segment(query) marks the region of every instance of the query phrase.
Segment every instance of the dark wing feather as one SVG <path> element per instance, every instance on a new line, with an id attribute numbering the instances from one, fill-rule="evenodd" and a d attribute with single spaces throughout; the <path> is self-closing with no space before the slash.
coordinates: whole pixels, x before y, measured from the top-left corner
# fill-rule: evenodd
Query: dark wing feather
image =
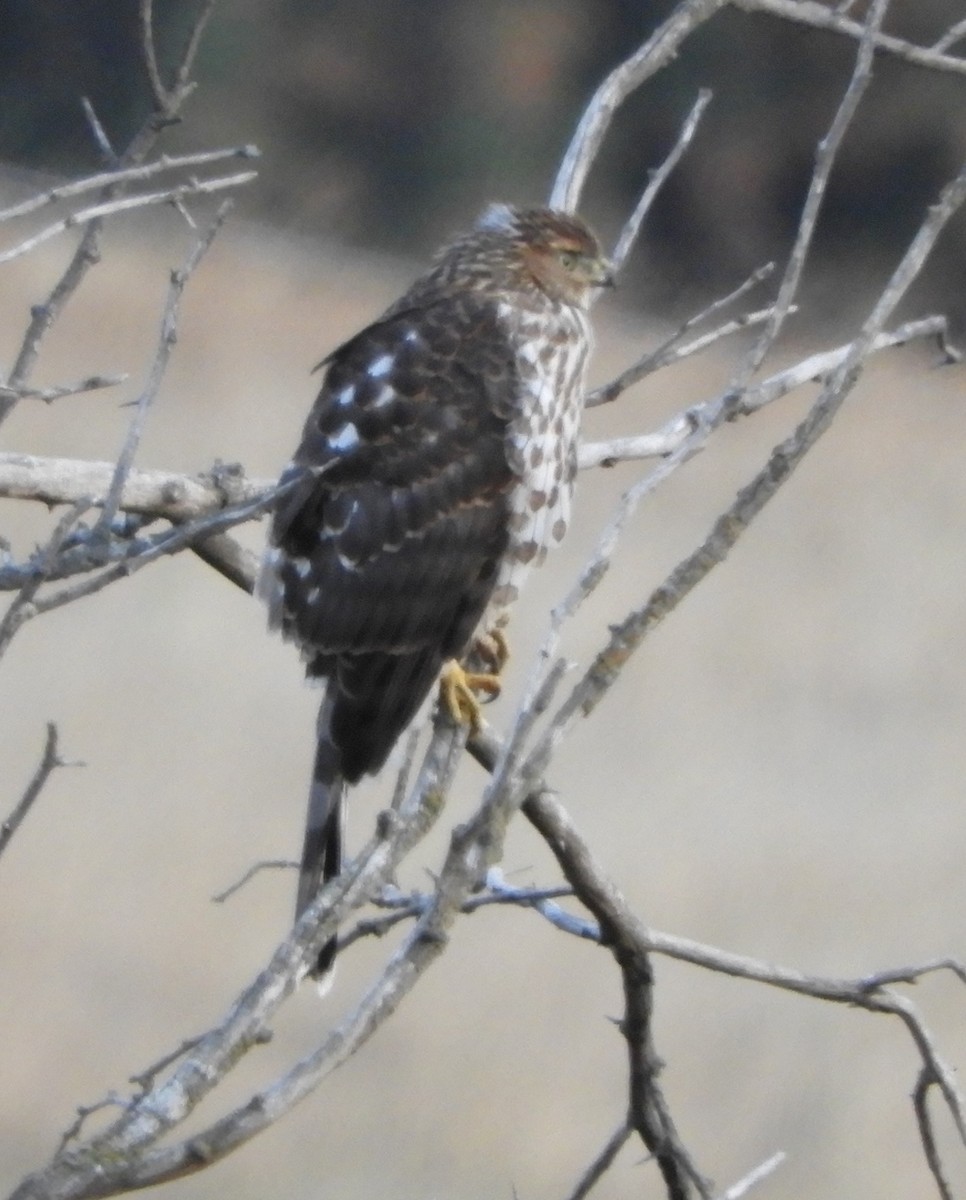
<path id="1" fill-rule="evenodd" d="M 443 661 L 463 651 L 485 609 L 509 535 L 508 494 L 515 480 L 506 453 L 507 426 L 519 394 L 513 350 L 490 300 L 464 293 L 447 295 L 417 310 L 403 309 L 366 329 L 335 352 L 290 470 L 306 477 L 283 501 L 274 518 L 272 540 L 282 553 L 274 567 L 282 589 L 278 618 L 285 635 L 301 645 L 309 675 L 329 677 L 330 733 L 349 781 L 378 768 L 432 686 Z"/>

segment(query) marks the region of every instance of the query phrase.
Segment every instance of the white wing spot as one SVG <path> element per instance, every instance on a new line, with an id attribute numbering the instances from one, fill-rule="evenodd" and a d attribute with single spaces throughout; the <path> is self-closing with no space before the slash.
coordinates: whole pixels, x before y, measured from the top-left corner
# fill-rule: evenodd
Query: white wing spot
<path id="1" fill-rule="evenodd" d="M 388 375 L 393 365 L 394 359 L 393 355 L 384 352 L 368 366 L 367 373 L 373 378 L 381 378 Z"/>
<path id="2" fill-rule="evenodd" d="M 335 396 L 335 402 L 340 406 L 348 406 L 353 402 L 355 395 L 355 387 L 352 383 L 342 388 Z"/>
<path id="3" fill-rule="evenodd" d="M 311 561 L 307 558 L 304 557 L 300 558 L 293 558 L 291 561 L 296 574 L 300 579 L 305 580 L 310 576 L 312 569 Z"/>
<path id="4" fill-rule="evenodd" d="M 317 604 L 320 598 L 320 590 L 317 586 L 312 588 L 307 592 L 306 601 L 309 606 L 313 606 Z"/>
<path id="5" fill-rule="evenodd" d="M 352 423 L 348 421 L 340 430 L 338 435 L 329 439 L 329 444 L 330 448 L 341 453 L 347 452 L 359 444 L 359 435 L 356 426 Z"/>
<path id="6" fill-rule="evenodd" d="M 394 399 L 396 394 L 393 388 L 384 384 L 380 392 L 372 403 L 372 407 L 376 409 L 380 409 L 389 405 Z"/>
<path id="7" fill-rule="evenodd" d="M 404 341 L 410 344 L 415 344 L 421 341 L 420 335 L 416 329 L 411 328 L 404 334 Z"/>

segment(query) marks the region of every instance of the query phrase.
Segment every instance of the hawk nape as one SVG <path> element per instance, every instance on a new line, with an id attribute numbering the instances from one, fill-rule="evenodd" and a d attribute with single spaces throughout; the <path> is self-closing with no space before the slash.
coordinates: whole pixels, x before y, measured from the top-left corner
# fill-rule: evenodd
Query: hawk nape
<path id="1" fill-rule="evenodd" d="M 591 231 L 576 217 L 547 209 L 521 209 L 491 205 L 472 230 L 443 249 L 431 269 L 376 321 L 327 356 L 327 375 L 283 480 L 293 482 L 273 517 L 260 588 L 270 607 L 270 623 L 300 647 L 308 677 L 325 680 L 297 900 L 297 915 L 311 902 L 323 883 L 340 872 L 345 787 L 380 768 L 450 660 L 461 657 L 478 637 L 500 633 L 526 573 L 565 533 L 569 516 L 590 333 L 587 311 L 595 289 L 613 283 L 611 268 Z M 315 974 L 324 974 L 334 956 L 335 939 L 322 950 Z"/>

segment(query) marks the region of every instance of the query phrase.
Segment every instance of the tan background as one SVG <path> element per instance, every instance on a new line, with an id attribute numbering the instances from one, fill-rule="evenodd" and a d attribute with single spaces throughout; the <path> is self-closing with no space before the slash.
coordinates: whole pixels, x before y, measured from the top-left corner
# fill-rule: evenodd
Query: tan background
<path id="1" fill-rule="evenodd" d="M 930 351 L 884 355 L 832 431 L 727 562 L 650 641 L 607 701 L 569 740 L 551 774 L 573 816 L 645 920 L 657 927 L 815 972 L 851 975 L 964 951 L 966 585 L 963 369 L 930 370 Z M 317 696 L 302 686 L 295 654 L 268 636 L 257 605 L 186 555 L 24 628 L 0 668 L 0 809 L 12 807 L 40 754 L 45 720 L 59 722 L 64 753 L 88 765 L 57 774 L 0 865 L 1 1182 L 7 1188 L 47 1159 L 78 1104 L 92 1102 L 220 1015 L 286 931 L 294 880 L 264 875 L 223 908 L 209 900 L 257 858 L 291 856 L 297 849 Z M 480 1197 L 560 1197 L 621 1118 L 624 1082 L 617 975 L 606 953 L 567 938 L 526 912 L 490 911 L 463 922 L 446 954 L 379 1036 L 288 1119 L 215 1169 L 166 1189 L 174 1197 Z M 918 1064 L 900 1025 L 658 961 L 657 1035 L 678 1126 L 703 1168 L 724 1186 L 779 1148 L 790 1160 L 759 1194 L 779 1200 L 841 1196 L 911 1197 L 930 1193 L 909 1100 Z M 412 267 L 284 241 L 265 230 L 233 228 L 221 238 L 187 292 L 179 343 L 140 456 L 141 464 L 200 471 L 217 456 L 267 476 L 283 466 L 315 387 L 307 368 L 397 291 Z M 124 368 L 135 373 L 123 390 L 22 407 L 3 430 L 3 449 L 111 459 L 154 345 L 168 267 L 180 261 L 185 239 L 173 213 L 129 224 L 49 342 L 41 382 Z M 730 428 L 640 511 L 606 582 L 568 638 L 568 652 L 585 662 L 612 621 L 641 599 L 690 548 L 803 409 L 802 397 Z M 491 718 L 501 727 L 517 696 L 529 645 L 623 489 L 642 466 L 583 476 L 571 544 L 539 575 L 515 618 L 516 673 Z M 203 1120 L 315 1044 L 389 949 L 379 944 L 345 956 L 335 994 L 324 1006 L 307 990 L 279 1018 L 273 1044 L 254 1053 Z M 589 420 L 590 432 L 644 430 L 727 380 L 725 353 L 682 367 Z M 63 246 L 4 268 L 0 360 L 9 361 L 28 312 L 56 277 Z M 914 989 L 949 1057 L 966 1061 L 966 993 L 940 977 Z M 601 379 L 661 332 L 638 316 L 607 307 L 595 375 Z M 511 833 L 505 865 L 516 880 L 554 881 L 548 857 L 522 820 Z M 598 1190 L 601 1199 L 663 1193 L 635 1146 Z M 49 522 L 43 511 L 3 503 L 1 528 L 22 557 Z M 355 798 L 352 841 L 365 836 L 388 780 Z M 423 849 L 403 881 L 415 884 L 442 856 L 443 832 Z M 481 774 L 469 763 L 450 818 L 464 815 Z M 948 1139 L 954 1178 L 966 1183 L 966 1166 Z"/>

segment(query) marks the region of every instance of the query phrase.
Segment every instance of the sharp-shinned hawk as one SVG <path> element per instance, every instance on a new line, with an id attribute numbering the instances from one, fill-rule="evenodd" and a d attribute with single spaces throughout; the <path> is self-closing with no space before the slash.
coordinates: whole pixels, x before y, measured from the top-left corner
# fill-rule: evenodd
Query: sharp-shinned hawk
<path id="1" fill-rule="evenodd" d="M 477 637 L 501 630 L 527 571 L 564 535 L 569 517 L 586 366 L 591 340 L 587 311 L 595 289 L 613 283 L 611 268 L 587 225 L 574 216 L 541 208 L 524 209 L 491 205 L 472 230 L 444 248 L 431 268 L 384 314 L 328 356 L 325 381 L 305 425 L 300 445 L 281 480 L 292 483 L 274 514 L 260 588 L 269 605 L 271 625 L 300 647 L 308 677 L 325 680 L 297 901 L 299 915 L 340 867 L 345 787 L 378 770 L 436 682 L 445 663 L 464 655 Z M 317 970 L 322 973 L 332 961 L 334 941 L 322 951 Z"/>

